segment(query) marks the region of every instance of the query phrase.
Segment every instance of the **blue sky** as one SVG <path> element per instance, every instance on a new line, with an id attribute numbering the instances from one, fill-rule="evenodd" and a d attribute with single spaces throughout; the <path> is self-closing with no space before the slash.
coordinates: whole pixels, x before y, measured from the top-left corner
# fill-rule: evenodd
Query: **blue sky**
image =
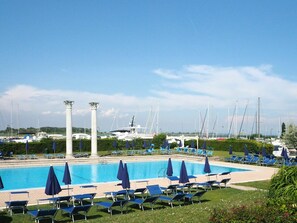
<path id="1" fill-rule="evenodd" d="M 64 100 L 73 100 L 73 126 L 90 127 L 90 109 L 88 103 L 97 100 L 100 104 L 98 111 L 98 128 L 103 131 L 110 131 L 113 122 L 120 126 L 127 125 L 133 115 L 136 115 L 136 122 L 142 125 L 146 124 L 150 111 L 159 110 L 159 128 L 163 131 L 199 131 L 206 109 L 208 109 L 207 127 L 209 131 L 224 132 L 228 131 L 235 106 L 237 107 L 235 118 L 237 126 L 232 126 L 232 131 L 237 132 L 243 117 L 244 109 L 247 104 L 247 111 L 243 125 L 243 132 L 251 133 L 257 105 L 257 98 L 261 97 L 261 128 L 263 135 L 271 132 L 276 134 L 279 129 L 279 122 L 296 123 L 297 69 L 297 13 L 296 15 L 297 2 L 292 0 L 278 1 L 235 1 L 230 0 L 210 1 L 191 0 L 181 1 L 171 0 L 115 1 L 111 0 L 79 1 L 0 0 L 0 72 L 1 76 L 0 95 L 0 129 L 4 129 L 10 124 L 14 127 L 65 126 L 65 111 Z"/>

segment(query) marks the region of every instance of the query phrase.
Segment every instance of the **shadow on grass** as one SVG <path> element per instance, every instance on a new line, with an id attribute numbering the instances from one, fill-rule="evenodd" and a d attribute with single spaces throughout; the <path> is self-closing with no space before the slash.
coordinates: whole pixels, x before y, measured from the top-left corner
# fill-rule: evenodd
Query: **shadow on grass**
<path id="1" fill-rule="evenodd" d="M 65 213 L 60 213 L 60 216 L 58 221 L 56 217 L 55 222 L 58 223 L 64 223 L 68 222 L 66 223 L 72 222 L 72 218 L 69 214 Z M 88 215 L 87 213 L 87 220 L 91 220 L 98 219 L 100 217 L 102 217 L 102 215 L 96 214 Z M 85 216 L 82 214 L 77 214 L 75 215 L 74 216 L 74 220 L 77 221 L 85 220 Z"/>
<path id="2" fill-rule="evenodd" d="M 0 222 L 3 223 L 8 223 L 12 222 L 12 217 L 7 214 L 7 212 L 0 212 Z"/>

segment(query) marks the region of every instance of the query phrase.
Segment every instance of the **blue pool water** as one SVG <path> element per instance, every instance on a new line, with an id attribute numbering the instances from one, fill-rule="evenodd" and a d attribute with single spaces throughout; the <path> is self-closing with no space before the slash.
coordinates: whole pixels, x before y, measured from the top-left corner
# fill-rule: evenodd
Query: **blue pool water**
<path id="1" fill-rule="evenodd" d="M 13 190 L 45 187 L 48 173 L 49 171 L 49 167 L 44 167 L 10 168 L 0 169 L 0 175 L 4 184 L 4 190 Z M 74 165 L 69 165 L 69 167 L 72 179 L 72 184 L 76 185 L 83 184 L 113 182 L 118 181 L 117 177 L 118 163 L 109 163 L 107 164 L 90 164 L 82 165 L 78 164 Z M 166 176 L 167 161 L 167 160 L 162 161 L 138 162 L 131 162 L 127 163 L 130 180 L 139 180 L 156 178 Z M 203 169 L 205 164 L 186 162 L 186 164 L 188 175 L 204 175 Z M 211 169 L 212 173 L 218 173 L 230 171 L 232 172 L 245 171 L 249 171 L 246 169 L 241 169 L 229 167 L 211 165 Z M 64 171 L 64 165 L 54 166 L 55 172 L 60 183 L 63 186 L 62 180 Z M 179 176 L 181 161 L 176 161 L 172 160 L 173 170 L 173 175 Z"/>

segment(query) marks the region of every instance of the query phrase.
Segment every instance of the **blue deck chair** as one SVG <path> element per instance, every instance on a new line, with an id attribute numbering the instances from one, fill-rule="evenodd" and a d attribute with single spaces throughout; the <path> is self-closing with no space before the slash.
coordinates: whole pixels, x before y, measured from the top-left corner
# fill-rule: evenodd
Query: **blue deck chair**
<path id="1" fill-rule="evenodd" d="M 195 193 L 189 193 L 185 195 L 185 201 L 189 201 L 193 203 L 192 204 L 194 203 L 194 198 L 198 197 L 196 198 L 198 198 L 198 202 L 201 203 L 201 197 L 208 191 L 203 190 L 205 191 L 199 191 Z"/>
<path id="2" fill-rule="evenodd" d="M 147 188 L 148 192 L 150 195 L 151 196 L 161 196 L 163 193 L 159 185 L 149 185 L 145 188 Z"/>
<path id="3" fill-rule="evenodd" d="M 179 181 L 179 177 L 177 176 L 167 176 L 167 177 L 170 181 L 170 185 L 172 182 L 173 181 Z"/>
<path id="4" fill-rule="evenodd" d="M 263 157 L 263 160 L 259 163 L 262 165 L 266 165 L 267 161 L 268 163 L 270 159 L 269 157 Z"/>
<path id="5" fill-rule="evenodd" d="M 25 210 L 27 209 L 28 200 L 18 200 L 14 201 L 7 201 L 5 202 L 7 211 L 12 215 L 14 210 L 20 210 L 20 208 L 23 212 L 23 214 L 25 214 Z"/>
<path id="6" fill-rule="evenodd" d="M 213 155 L 213 150 L 207 150 L 206 154 L 208 157 L 212 157 Z"/>
<path id="7" fill-rule="evenodd" d="M 91 205 L 84 205 L 80 206 L 73 206 L 61 208 L 62 211 L 68 213 L 70 217 L 71 217 L 73 222 L 75 221 L 75 220 L 74 216 L 77 215 L 82 214 L 84 217 L 86 221 L 87 219 L 87 214 L 90 209 L 93 206 Z"/>
<path id="8" fill-rule="evenodd" d="M 183 192 L 184 194 L 186 190 L 189 192 L 190 192 L 192 187 L 197 183 L 194 182 L 190 182 L 183 185 L 179 185 L 177 188 L 177 192 L 178 190 Z"/>
<path id="9" fill-rule="evenodd" d="M 226 189 L 227 185 L 227 183 L 232 179 L 230 178 L 225 178 L 219 181 L 214 182 L 212 185 L 213 186 L 219 186 L 221 188 L 222 183 Z"/>
<path id="10" fill-rule="evenodd" d="M 266 164 L 266 166 L 272 166 L 276 164 L 277 160 L 274 158 L 270 159 Z"/>
<path id="11" fill-rule="evenodd" d="M 173 202 L 176 201 L 180 202 L 180 201 L 184 199 L 185 194 L 184 193 L 180 193 L 176 194 L 172 197 L 166 196 L 162 196 L 163 193 L 159 185 L 150 185 L 146 187 L 150 195 L 150 196 L 154 196 L 159 198 L 157 199 L 165 202 L 169 202 L 168 203 L 172 208 L 173 206 Z"/>
<path id="12" fill-rule="evenodd" d="M 215 182 L 216 184 L 216 180 L 208 180 L 210 181 L 196 183 L 192 186 L 194 187 L 195 185 L 195 187 L 205 189 L 203 190 L 208 190 L 208 189 L 212 190 L 212 187 Z"/>
<path id="13" fill-rule="evenodd" d="M 57 209 L 49 209 L 47 210 L 35 210 L 27 211 L 27 215 L 28 213 L 33 219 L 34 217 L 35 222 L 38 222 L 39 223 L 40 220 L 47 219 L 51 219 L 52 223 L 54 223 L 54 220 L 56 215 L 58 211 Z"/>
<path id="14" fill-rule="evenodd" d="M 147 197 L 144 199 L 138 198 L 130 199 L 129 201 L 130 203 L 139 205 L 139 208 L 143 210 L 144 212 L 144 204 L 149 203 L 152 210 L 153 210 L 153 207 L 156 202 L 158 198 L 157 196 L 154 197 L 150 196 L 148 197 Z"/>
<path id="15" fill-rule="evenodd" d="M 105 194 L 105 198 L 106 197 L 110 196 L 114 202 L 115 201 L 119 199 L 117 198 L 121 198 L 123 197 L 125 199 L 129 199 L 131 195 L 133 198 L 135 191 L 136 190 L 123 190 L 125 189 L 117 191 L 111 192 L 107 192 L 103 193 Z"/>
<path id="16" fill-rule="evenodd" d="M 177 153 L 181 153 L 182 151 L 183 150 L 179 147 L 177 147 L 176 150 Z"/>
<path id="17" fill-rule="evenodd" d="M 234 161 L 238 158 L 237 157 L 236 155 L 233 155 L 227 158 L 225 158 L 225 161 L 228 162 L 236 162 Z"/>
<path id="18" fill-rule="evenodd" d="M 61 196 L 57 197 L 54 197 L 46 199 L 48 200 L 54 204 L 54 206 L 58 208 L 59 209 L 61 205 L 62 202 L 66 202 L 66 203 L 68 207 L 72 197 L 70 196 Z"/>
<path id="19" fill-rule="evenodd" d="M 177 191 L 178 186 L 179 188 L 179 184 L 172 184 L 167 187 L 160 187 L 162 191 L 162 193 L 165 193 L 167 195 L 174 193 L 178 192 Z"/>
<path id="20" fill-rule="evenodd" d="M 253 158 L 253 157 L 250 153 L 248 156 L 247 154 L 241 162 L 242 163 L 249 163 Z"/>
<path id="21" fill-rule="evenodd" d="M 242 156 L 237 156 L 239 157 L 235 157 L 237 158 L 232 161 L 234 162 L 239 162 L 237 163 L 244 161 L 244 157 Z"/>
<path id="22" fill-rule="evenodd" d="M 253 159 L 248 163 L 251 164 L 257 164 L 261 161 L 260 160 L 259 156 L 254 156 Z"/>
<path id="23" fill-rule="evenodd" d="M 168 203 L 173 209 L 173 202 L 176 201 L 180 204 L 178 205 L 181 206 L 180 201 L 183 200 L 186 194 L 182 193 L 178 193 L 176 194 L 172 197 L 166 196 L 160 196 L 159 195 L 158 200 L 165 202 L 169 202 Z"/>
<path id="24" fill-rule="evenodd" d="M 74 195 L 72 196 L 73 206 L 75 206 L 75 202 L 77 202 L 81 204 L 79 205 L 83 205 L 83 200 L 90 200 L 91 204 L 93 204 L 93 200 L 96 194 L 97 193 L 85 193 L 87 194 L 82 194 Z"/>
<path id="25" fill-rule="evenodd" d="M 142 198 L 144 198 L 145 193 L 147 189 L 145 187 L 143 188 L 136 188 L 135 190 L 131 190 L 131 193 L 129 193 L 129 196 L 133 198 L 136 198 L 136 195 L 141 195 Z"/>
<path id="26" fill-rule="evenodd" d="M 27 206 L 29 198 L 29 192 L 27 191 L 12 191 L 14 192 L 10 192 L 9 197 L 9 201 L 5 201 L 6 208 L 8 212 L 12 215 L 14 210 L 22 210 L 24 215 L 26 208 L 27 210 Z M 24 194 L 27 198 L 26 200 L 24 199 L 12 199 L 13 196 L 19 196 L 19 195 L 24 196 Z M 21 197 L 17 197 L 19 198 Z"/>
<path id="27" fill-rule="evenodd" d="M 112 216 L 112 214 L 113 208 L 115 207 L 119 207 L 122 215 L 123 213 L 123 209 L 126 204 L 127 204 L 128 200 L 118 200 L 116 201 L 111 202 L 109 201 L 95 202 L 94 205 L 102 207 L 106 209 L 107 209 L 108 213 L 109 211 Z"/>

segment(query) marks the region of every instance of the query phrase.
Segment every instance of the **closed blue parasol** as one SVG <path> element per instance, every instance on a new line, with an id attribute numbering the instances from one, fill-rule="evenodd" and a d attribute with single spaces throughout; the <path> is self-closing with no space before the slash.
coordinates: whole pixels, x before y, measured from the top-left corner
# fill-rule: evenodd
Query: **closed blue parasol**
<path id="1" fill-rule="evenodd" d="M 62 182 L 63 182 L 67 185 L 68 191 L 68 196 L 69 194 L 69 186 L 71 183 L 71 177 L 68 164 L 66 161 L 65 166 L 64 173 Z"/>
<path id="2" fill-rule="evenodd" d="M 29 145 L 28 140 L 26 140 L 25 151 L 26 149 L 26 154 L 28 154 Z"/>
<path id="3" fill-rule="evenodd" d="M 284 150 L 285 152 L 284 148 L 284 146 L 282 149 L 281 156 L 284 157 Z"/>
<path id="4" fill-rule="evenodd" d="M 205 173 L 209 173 L 207 174 L 211 173 L 210 165 L 208 159 L 207 155 L 205 158 L 204 172 Z"/>
<path id="5" fill-rule="evenodd" d="M 83 143 L 81 139 L 80 138 L 79 147 L 79 151 L 81 152 L 83 147 Z"/>
<path id="6" fill-rule="evenodd" d="M 180 172 L 179 184 L 180 183 L 185 183 L 189 182 L 188 174 L 187 173 L 186 166 L 184 161 L 182 161 Z"/>
<path id="7" fill-rule="evenodd" d="M 4 187 L 4 186 L 1 176 L 0 177 L 0 189 L 3 189 Z"/>
<path id="8" fill-rule="evenodd" d="M 134 140 L 131 142 L 131 146 L 133 150 L 135 146 L 135 141 Z"/>
<path id="9" fill-rule="evenodd" d="M 54 171 L 53 166 L 50 166 L 50 168 L 46 184 L 45 190 L 45 194 L 49 195 L 53 195 L 53 196 L 57 194 L 61 191 L 61 188 L 57 178 Z"/>
<path id="10" fill-rule="evenodd" d="M 290 159 L 289 158 L 287 152 L 287 150 L 283 147 L 281 154 L 282 157 L 286 160 Z"/>
<path id="11" fill-rule="evenodd" d="M 71 177 L 68 164 L 66 161 L 65 166 L 64 173 L 62 182 L 63 182 L 67 185 L 71 184 Z"/>
<path id="12" fill-rule="evenodd" d="M 54 140 L 52 143 L 52 149 L 55 154 L 56 151 L 56 142 Z"/>
<path id="13" fill-rule="evenodd" d="M 117 141 L 113 141 L 113 144 L 112 144 L 114 148 L 117 148 Z"/>
<path id="14" fill-rule="evenodd" d="M 205 139 L 202 146 L 202 149 L 206 150 L 207 148 Z"/>
<path id="15" fill-rule="evenodd" d="M 267 156 L 266 149 L 265 147 L 262 147 L 262 156 L 265 157 Z"/>
<path id="16" fill-rule="evenodd" d="M 169 144 L 167 140 L 166 139 L 163 143 L 163 146 L 161 147 L 165 148 L 169 146 Z"/>
<path id="17" fill-rule="evenodd" d="M 230 155 L 234 152 L 232 151 L 233 149 L 231 145 L 230 144 L 229 149 L 229 155 Z"/>
<path id="18" fill-rule="evenodd" d="M 147 148 L 147 142 L 145 141 L 143 141 L 143 147 L 144 149 Z"/>
<path id="19" fill-rule="evenodd" d="M 173 169 L 171 159 L 170 157 L 168 160 L 167 173 L 166 171 L 167 176 L 172 176 L 173 174 Z"/>
<path id="20" fill-rule="evenodd" d="M 120 160 L 119 165 L 117 176 L 117 177 L 118 180 L 122 180 L 123 179 L 124 171 L 124 166 L 122 160 Z"/>
<path id="21" fill-rule="evenodd" d="M 244 154 L 246 157 L 249 153 L 246 143 L 244 146 Z"/>
<path id="22" fill-rule="evenodd" d="M 181 147 L 182 147 L 182 141 L 179 141 L 178 146 Z"/>
<path id="23" fill-rule="evenodd" d="M 127 165 L 125 162 L 124 167 L 123 175 L 122 184 L 122 188 L 125 189 L 129 189 L 130 187 L 130 183 L 128 171 Z"/>
<path id="24" fill-rule="evenodd" d="M 128 149 L 130 148 L 130 144 L 129 141 L 126 141 L 125 144 L 125 148 Z"/>
<path id="25" fill-rule="evenodd" d="M 191 148 L 195 148 L 195 144 L 194 141 L 191 141 Z"/>

